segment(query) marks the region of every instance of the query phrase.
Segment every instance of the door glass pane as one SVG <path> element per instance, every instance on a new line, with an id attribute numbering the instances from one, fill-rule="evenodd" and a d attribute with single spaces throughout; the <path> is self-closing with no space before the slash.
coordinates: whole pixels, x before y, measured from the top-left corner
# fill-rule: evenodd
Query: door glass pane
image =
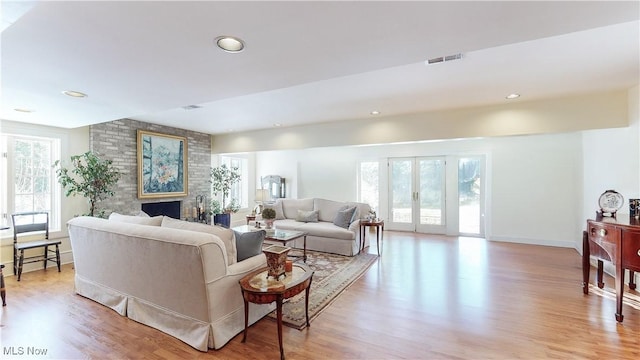
<path id="1" fill-rule="evenodd" d="M 480 159 L 476 158 L 461 158 L 458 163 L 459 215 L 459 232 L 469 234 L 480 234 L 480 188 L 481 183 L 480 172 Z"/>
<path id="2" fill-rule="evenodd" d="M 391 214 L 392 222 L 403 223 L 412 223 L 412 160 L 393 160 L 391 163 L 391 184 L 392 188 L 390 201 L 391 205 Z"/>
<path id="3" fill-rule="evenodd" d="M 420 224 L 427 225 L 443 225 L 444 199 L 444 160 L 440 159 L 421 159 L 419 162 L 419 180 L 420 202 Z"/>

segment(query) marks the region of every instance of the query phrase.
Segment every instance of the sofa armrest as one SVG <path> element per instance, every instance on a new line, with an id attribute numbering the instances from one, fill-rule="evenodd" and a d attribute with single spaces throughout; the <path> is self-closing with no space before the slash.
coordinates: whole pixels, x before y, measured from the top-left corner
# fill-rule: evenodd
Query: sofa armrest
<path id="1" fill-rule="evenodd" d="M 228 266 L 228 275 L 232 276 L 237 275 L 245 275 L 261 267 L 266 266 L 266 256 L 263 254 L 259 254 L 252 257 L 248 258 L 244 260 Z"/>
<path id="2" fill-rule="evenodd" d="M 355 232 L 357 234 L 359 233 L 360 229 L 360 219 L 356 219 L 350 224 L 348 230 Z"/>
<path id="3" fill-rule="evenodd" d="M 227 272 L 226 276 L 207 282 L 207 289 L 209 300 L 209 311 L 212 322 L 219 322 L 222 318 L 230 316 L 228 314 L 236 313 L 243 314 L 243 300 L 239 280 L 243 277 L 256 270 L 266 266 L 266 256 L 263 254 L 259 254 L 227 267 Z"/>

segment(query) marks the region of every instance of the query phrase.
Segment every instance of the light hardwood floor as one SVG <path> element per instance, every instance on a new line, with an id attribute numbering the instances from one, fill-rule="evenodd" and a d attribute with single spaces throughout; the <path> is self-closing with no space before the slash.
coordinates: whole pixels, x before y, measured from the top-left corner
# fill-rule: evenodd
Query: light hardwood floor
<path id="1" fill-rule="evenodd" d="M 640 350 L 640 311 L 624 306 L 624 321 L 621 325 L 614 319 L 615 305 L 613 300 L 582 294 L 580 255 L 572 249 L 489 242 L 481 239 L 420 235 L 398 232 L 385 232 L 382 256 L 365 275 L 342 294 L 306 330 L 284 329 L 284 346 L 287 359 L 541 359 L 550 358 L 573 359 L 638 359 Z M 38 350 L 47 351 L 46 358 L 63 359 L 93 358 L 98 359 L 195 359 L 208 358 L 231 359 L 279 359 L 275 321 L 266 317 L 250 328 L 247 343 L 241 343 L 241 334 L 232 339 L 224 348 L 204 353 L 156 330 L 119 316 L 112 310 L 74 294 L 72 266 L 65 265 L 61 274 L 53 270 L 24 273 L 20 283 L 12 276 L 6 278 L 7 306 L 1 310 L 2 358 L 13 358 L 8 354 Z M 607 276 L 607 286 L 613 286 L 612 279 Z M 22 359 L 31 358 L 23 355 L 12 357 Z M 375 245 L 368 251 L 375 253 Z"/>

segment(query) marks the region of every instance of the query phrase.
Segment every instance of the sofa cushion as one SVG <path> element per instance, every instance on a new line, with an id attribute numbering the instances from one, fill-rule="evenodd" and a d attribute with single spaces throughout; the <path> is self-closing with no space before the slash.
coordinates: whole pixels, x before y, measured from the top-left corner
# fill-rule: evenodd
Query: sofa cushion
<path id="1" fill-rule="evenodd" d="M 234 231 L 217 225 L 211 225 L 174 219 L 170 217 L 165 216 L 161 224 L 164 227 L 207 233 L 218 236 L 222 241 L 224 243 L 229 265 L 236 263 L 237 255 L 235 236 Z"/>
<path id="2" fill-rule="evenodd" d="M 281 199 L 281 203 L 282 205 L 284 217 L 288 219 L 297 219 L 298 210 L 309 211 L 314 210 L 313 206 L 314 198 L 309 198 L 307 199 Z"/>
<path id="3" fill-rule="evenodd" d="M 164 216 L 160 215 L 152 217 L 144 216 L 125 215 L 114 212 L 109 215 L 109 220 L 114 221 L 129 223 L 144 225 L 156 226 L 160 226 L 163 220 Z"/>
<path id="4" fill-rule="evenodd" d="M 306 223 L 297 222 L 295 219 L 284 219 L 282 220 L 278 220 L 274 222 L 274 226 L 276 229 L 285 230 L 300 230 L 300 227 Z"/>
<path id="5" fill-rule="evenodd" d="M 308 236 L 322 237 L 345 240 L 352 240 L 356 239 L 356 232 L 340 227 L 336 226 L 331 222 L 320 222 L 314 223 L 308 222 L 310 223 L 297 223 L 301 225 L 295 229 L 297 230 L 307 232 Z"/>
<path id="6" fill-rule="evenodd" d="M 301 222 L 318 222 L 318 211 L 316 210 L 307 211 L 303 210 L 298 210 L 298 213 L 296 217 L 296 221 Z"/>
<path id="7" fill-rule="evenodd" d="M 333 222 L 338 212 L 345 209 L 351 206 L 347 206 L 345 202 L 341 202 L 337 201 L 318 198 L 314 198 L 314 210 L 318 210 L 319 214 L 319 221 Z"/>
<path id="8" fill-rule="evenodd" d="M 266 233 L 263 229 L 259 231 L 252 231 L 243 233 L 234 231 L 235 235 L 237 252 L 237 261 L 239 262 L 253 256 L 258 255 L 262 253 L 262 246 Z"/>
<path id="9" fill-rule="evenodd" d="M 355 206 L 342 210 L 338 212 L 333 220 L 333 224 L 340 227 L 347 229 L 353 220 L 357 209 Z"/>
<path id="10" fill-rule="evenodd" d="M 275 220 L 281 220 L 285 219 L 284 213 L 283 212 L 282 205 L 281 201 L 277 201 L 273 204 L 265 204 L 264 203 L 263 208 L 270 208 L 274 210 L 275 210 L 276 214 Z"/>

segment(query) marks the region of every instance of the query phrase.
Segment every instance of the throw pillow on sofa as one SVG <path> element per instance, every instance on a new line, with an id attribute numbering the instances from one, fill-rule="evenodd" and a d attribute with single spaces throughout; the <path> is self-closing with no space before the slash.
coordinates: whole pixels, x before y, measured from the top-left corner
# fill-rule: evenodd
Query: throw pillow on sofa
<path id="1" fill-rule="evenodd" d="M 317 210 L 307 211 L 302 210 L 298 210 L 296 221 L 301 222 L 318 222 L 318 217 L 319 213 Z"/>
<path id="2" fill-rule="evenodd" d="M 355 213 L 356 211 L 356 206 L 348 208 L 347 209 L 338 211 L 333 221 L 334 225 L 344 228 L 348 229 L 351 223 L 353 222 Z"/>
<path id="3" fill-rule="evenodd" d="M 116 221 L 135 224 L 156 226 L 160 226 L 163 220 L 164 216 L 160 215 L 152 217 L 137 216 L 131 215 L 124 215 L 114 212 L 110 214 L 108 219 L 112 221 Z"/>
<path id="4" fill-rule="evenodd" d="M 262 230 L 258 231 L 252 231 L 244 233 L 238 232 L 234 230 L 236 242 L 237 254 L 237 261 L 239 262 L 251 257 L 262 253 L 262 248 L 263 242 L 267 231 Z"/>
<path id="5" fill-rule="evenodd" d="M 224 244 L 228 260 L 228 265 L 236 263 L 237 253 L 234 233 L 232 230 L 216 225 L 209 225 L 201 223 L 189 222 L 172 218 L 165 216 L 161 223 L 163 227 L 207 233 L 214 235 L 220 238 Z"/>
<path id="6" fill-rule="evenodd" d="M 269 208 L 275 210 L 276 214 L 275 220 L 284 220 L 285 218 L 284 213 L 282 207 L 282 202 L 278 201 L 277 201 L 273 204 L 264 204 L 263 207 L 264 209 Z"/>

